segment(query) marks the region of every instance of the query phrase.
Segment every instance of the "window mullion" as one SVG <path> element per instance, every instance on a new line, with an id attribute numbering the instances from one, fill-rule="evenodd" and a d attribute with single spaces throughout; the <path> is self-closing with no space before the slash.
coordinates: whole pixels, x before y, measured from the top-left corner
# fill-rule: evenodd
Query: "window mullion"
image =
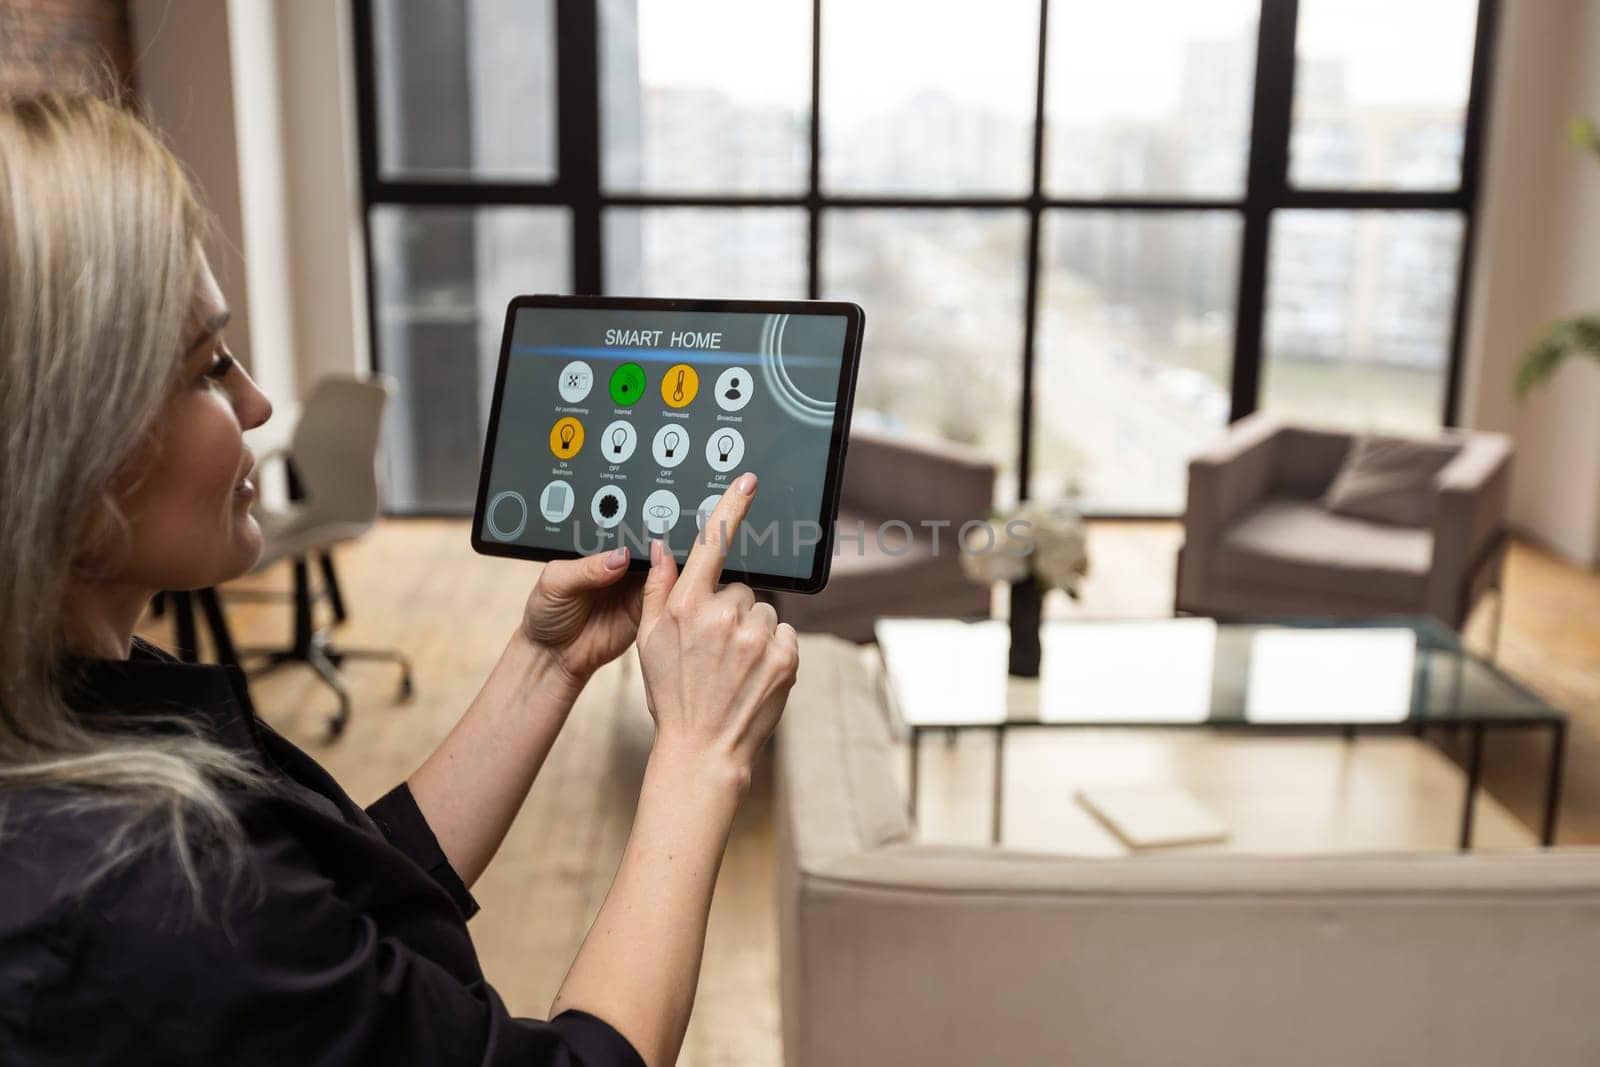
<path id="1" fill-rule="evenodd" d="M 593 0 L 556 0 L 557 68 L 558 187 L 566 190 L 572 212 L 572 277 L 575 294 L 600 294 L 603 290 L 603 237 L 600 213 L 600 86 L 598 13 Z"/>
<path id="2" fill-rule="evenodd" d="M 1272 211 L 1287 197 L 1287 175 L 1292 109 L 1298 0 L 1263 0 L 1258 35 L 1250 149 L 1244 210 L 1244 231 L 1240 262 L 1231 389 L 1231 419 L 1236 420 L 1255 410 L 1258 401 L 1263 345 L 1264 316 L 1268 281 L 1268 256 Z"/>

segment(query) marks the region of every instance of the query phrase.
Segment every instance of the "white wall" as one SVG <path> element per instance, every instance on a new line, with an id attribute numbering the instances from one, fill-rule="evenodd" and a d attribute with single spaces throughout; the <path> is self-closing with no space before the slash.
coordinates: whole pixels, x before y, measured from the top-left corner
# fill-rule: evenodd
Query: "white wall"
<path id="1" fill-rule="evenodd" d="M 1551 319 L 1600 307 L 1600 164 L 1567 146 L 1563 127 L 1577 114 L 1600 118 L 1600 0 L 1513 0 L 1503 4 L 1487 152 L 1461 410 L 1464 424 L 1512 433 L 1518 444 L 1511 517 L 1518 527 L 1572 560 L 1600 564 L 1600 365 L 1577 359 L 1529 401 L 1518 404 L 1510 386 L 1515 369 L 1531 342 Z"/>
<path id="2" fill-rule="evenodd" d="M 152 117 L 195 180 L 213 217 L 213 229 L 206 251 L 235 317 L 227 335 L 233 351 L 270 387 L 283 381 L 268 347 L 265 360 L 259 358 L 254 342 L 256 330 L 245 268 L 245 227 L 233 86 L 234 76 L 227 7 L 212 0 L 131 0 L 130 17 L 136 82 Z"/>
<path id="3" fill-rule="evenodd" d="M 340 0 L 277 0 L 276 9 L 284 129 L 291 135 L 284 146 L 288 189 L 286 231 L 290 235 L 297 369 L 302 389 L 325 374 L 366 374 L 371 366 L 366 314 L 366 299 L 349 4 Z"/>
<path id="4" fill-rule="evenodd" d="M 272 398 L 295 401 L 321 375 L 364 373 L 369 366 L 361 251 L 360 216 L 346 4 L 324 0 L 130 0 L 136 84 L 154 119 L 196 180 L 216 223 L 208 252 L 235 315 L 228 341 Z"/>
<path id="5" fill-rule="evenodd" d="M 269 396 L 281 399 L 296 395 L 298 380 L 295 364 L 295 310 L 290 281 L 290 237 L 284 224 L 288 206 L 285 173 L 285 129 L 280 106 L 280 77 L 272 0 L 229 0 L 226 4 L 232 65 L 240 198 L 244 233 L 245 283 L 251 314 L 251 344 L 257 377 Z"/>

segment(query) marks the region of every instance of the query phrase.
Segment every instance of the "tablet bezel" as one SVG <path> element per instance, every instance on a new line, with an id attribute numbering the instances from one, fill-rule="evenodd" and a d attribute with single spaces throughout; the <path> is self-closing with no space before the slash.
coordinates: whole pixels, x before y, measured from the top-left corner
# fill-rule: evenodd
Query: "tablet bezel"
<path id="1" fill-rule="evenodd" d="M 806 578 L 724 567 L 720 582 L 740 582 L 762 589 L 817 593 L 826 586 L 831 570 L 837 512 L 854 401 L 865 316 L 860 305 L 843 301 L 652 298 L 542 295 L 518 295 L 508 303 L 481 463 L 471 534 L 472 548 L 482 555 L 543 561 L 582 558 L 576 549 L 545 548 L 484 539 L 482 535 L 491 468 L 516 317 L 521 310 L 531 308 L 603 311 L 633 311 L 766 314 L 844 317 L 846 328 L 820 511 L 816 519 L 823 535 L 813 550 L 811 573 Z M 630 559 L 629 571 L 648 572 L 648 559 Z"/>

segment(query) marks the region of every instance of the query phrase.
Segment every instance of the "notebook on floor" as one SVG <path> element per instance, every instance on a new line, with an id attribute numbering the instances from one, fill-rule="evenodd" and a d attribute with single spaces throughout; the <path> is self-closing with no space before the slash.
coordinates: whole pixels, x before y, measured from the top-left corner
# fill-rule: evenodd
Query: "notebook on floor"
<path id="1" fill-rule="evenodd" d="M 1148 786 L 1112 787 L 1082 790 L 1077 794 L 1079 803 L 1103 823 L 1130 848 L 1139 849 L 1218 842 L 1227 839 L 1230 833 L 1228 825 L 1186 790 L 1177 785 L 1152 785 Z"/>

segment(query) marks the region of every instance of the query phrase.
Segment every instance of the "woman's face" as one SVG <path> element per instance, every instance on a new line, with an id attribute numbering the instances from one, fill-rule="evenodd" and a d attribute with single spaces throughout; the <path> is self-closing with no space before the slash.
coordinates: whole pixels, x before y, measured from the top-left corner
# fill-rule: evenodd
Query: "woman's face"
<path id="1" fill-rule="evenodd" d="M 221 335 L 229 314 L 216 280 L 202 255 L 182 354 L 178 383 L 159 417 L 153 438 L 130 463 L 119 502 L 131 533 L 130 549 L 117 560 L 118 581 L 144 590 L 189 589 L 213 585 L 247 572 L 261 553 L 261 531 L 250 510 L 256 491 L 250 479 L 256 461 L 243 442 L 242 431 L 260 426 L 271 416 L 271 403 L 231 355 Z"/>

